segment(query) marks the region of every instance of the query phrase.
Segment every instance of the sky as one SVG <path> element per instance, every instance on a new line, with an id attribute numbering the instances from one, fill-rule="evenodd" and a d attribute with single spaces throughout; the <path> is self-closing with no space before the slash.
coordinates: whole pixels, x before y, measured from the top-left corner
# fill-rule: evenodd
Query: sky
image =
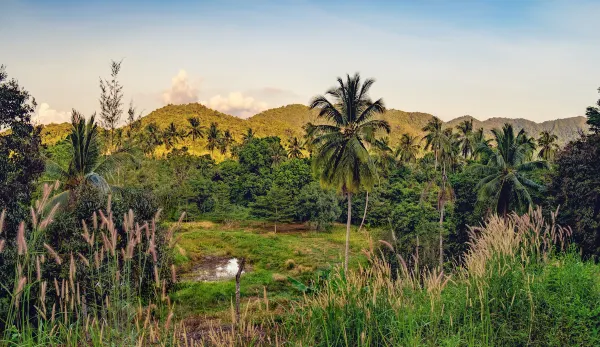
<path id="1" fill-rule="evenodd" d="M 98 111 L 99 79 L 110 77 L 110 59 L 123 61 L 119 78 L 124 87 L 126 105 L 131 101 L 144 115 L 167 104 L 198 102 L 223 112 L 245 118 L 264 110 L 292 103 L 308 104 L 314 95 L 323 94 L 336 83 L 336 77 L 356 73 L 377 79 L 371 90 L 371 98 L 383 98 L 388 108 L 431 113 L 446 121 L 467 114 L 481 120 L 493 117 L 526 118 L 537 122 L 580 115 L 597 99 L 600 85 L 600 38 L 597 26 L 600 10 L 599 1 L 510 0 L 400 1 L 340 1 L 284 0 L 194 1 L 0 0 L 0 63 L 5 65 L 9 77 L 13 77 L 35 97 L 38 104 L 36 121 L 42 123 L 69 121 L 72 108 L 88 114 Z"/>

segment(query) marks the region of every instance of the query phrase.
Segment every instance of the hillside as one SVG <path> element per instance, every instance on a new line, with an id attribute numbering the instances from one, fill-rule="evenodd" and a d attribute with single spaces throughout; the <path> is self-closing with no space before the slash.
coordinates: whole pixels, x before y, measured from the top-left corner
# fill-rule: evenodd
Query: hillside
<path id="1" fill-rule="evenodd" d="M 292 136 L 302 136 L 303 132 L 302 126 L 308 122 L 317 122 L 317 113 L 304 105 L 294 104 L 267 110 L 253 116 L 247 119 L 243 119 L 216 111 L 197 103 L 181 105 L 168 105 L 154 111 L 142 118 L 142 127 L 153 121 L 164 130 L 172 121 L 180 128 L 187 128 L 187 118 L 194 116 L 200 117 L 202 125 L 207 127 L 213 122 L 218 123 L 220 129 L 230 129 L 235 139 L 239 141 L 248 128 L 252 128 L 258 136 L 280 136 L 284 143 Z M 530 135 L 537 137 L 541 131 L 547 130 L 559 136 L 559 143 L 564 144 L 578 137 L 580 128 L 587 132 L 586 117 L 575 117 L 537 123 L 526 119 L 492 118 L 482 121 L 465 115 L 447 122 L 445 126 L 454 127 L 465 119 L 473 119 L 475 129 L 483 127 L 489 137 L 492 128 L 500 128 L 506 122 L 513 124 L 517 129 L 524 128 Z M 391 126 L 390 140 L 393 146 L 397 143 L 402 134 L 423 135 L 422 128 L 433 115 L 417 112 L 406 112 L 390 108 L 381 118 L 387 120 Z M 51 124 L 44 127 L 43 133 L 44 143 L 51 145 L 65 137 L 70 125 L 66 123 L 61 124 Z M 203 138 L 193 143 L 189 138 L 179 144 L 188 147 L 193 154 L 206 154 L 206 142 Z M 165 149 L 158 148 L 159 153 Z"/>
<path id="2" fill-rule="evenodd" d="M 507 122 L 513 125 L 517 130 L 524 129 L 529 135 L 537 138 L 540 132 L 545 131 L 558 135 L 558 144 L 563 145 L 579 137 L 580 129 L 587 133 L 588 127 L 585 117 L 573 117 L 537 123 L 532 121 L 520 118 L 516 119 L 500 118 L 491 118 L 484 121 L 480 121 L 470 116 L 464 116 L 452 120 L 446 123 L 446 126 L 454 127 L 466 119 L 473 119 L 473 125 L 474 129 L 483 128 L 488 136 L 491 136 L 491 130 L 495 128 L 500 128 Z"/>

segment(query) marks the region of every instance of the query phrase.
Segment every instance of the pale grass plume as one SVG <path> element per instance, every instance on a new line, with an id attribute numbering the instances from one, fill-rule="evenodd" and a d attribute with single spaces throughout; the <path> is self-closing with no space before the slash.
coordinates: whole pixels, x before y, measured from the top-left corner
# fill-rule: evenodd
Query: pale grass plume
<path id="1" fill-rule="evenodd" d="M 25 286 L 27 283 L 27 277 L 24 276 L 19 279 L 18 283 L 14 296 L 15 303 L 15 307 L 19 307 L 21 295 Z"/>
<path id="2" fill-rule="evenodd" d="M 0 235 L 3 231 L 4 223 L 6 215 L 6 211 L 4 208 L 0 214 Z"/>
<path id="3" fill-rule="evenodd" d="M 58 265 L 60 265 L 62 264 L 62 260 L 55 250 L 49 245 L 45 243 L 44 242 L 44 246 L 50 255 Z"/>
<path id="4" fill-rule="evenodd" d="M 89 260 L 84 256 L 80 253 L 78 252 L 77 254 L 80 260 L 84 263 L 86 267 L 89 267 L 90 265 Z"/>
<path id="5" fill-rule="evenodd" d="M 21 222 L 18 229 L 17 236 L 18 255 L 22 255 L 26 253 L 27 253 L 27 243 L 25 237 L 25 223 Z"/>

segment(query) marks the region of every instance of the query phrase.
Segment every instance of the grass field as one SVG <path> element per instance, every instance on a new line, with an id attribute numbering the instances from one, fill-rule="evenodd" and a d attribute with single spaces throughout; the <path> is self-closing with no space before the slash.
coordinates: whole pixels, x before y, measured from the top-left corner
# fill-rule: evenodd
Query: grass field
<path id="1" fill-rule="evenodd" d="M 294 284 L 296 280 L 307 285 L 313 280 L 318 278 L 320 272 L 328 271 L 342 262 L 345 238 L 345 226 L 336 225 L 331 232 L 322 233 L 306 230 L 300 225 L 290 225 L 282 227 L 283 231 L 274 234 L 271 228 L 261 224 L 238 226 L 225 225 L 208 222 L 183 223 L 181 230 L 178 234 L 177 253 L 176 257 L 180 274 L 190 271 L 198 264 L 224 258 L 246 258 L 248 271 L 242 275 L 241 286 L 242 303 L 247 303 L 254 298 L 264 300 L 265 290 L 271 310 L 286 306 L 292 301 L 302 296 L 302 291 Z M 176 304 L 179 317 L 189 318 L 197 316 L 228 319 L 230 315 L 230 307 L 235 294 L 235 279 L 210 282 L 182 281 L 172 296 Z M 363 230 L 359 234 L 354 227 L 351 236 L 351 266 L 355 267 L 366 259 L 361 250 L 368 247 L 369 233 Z"/>

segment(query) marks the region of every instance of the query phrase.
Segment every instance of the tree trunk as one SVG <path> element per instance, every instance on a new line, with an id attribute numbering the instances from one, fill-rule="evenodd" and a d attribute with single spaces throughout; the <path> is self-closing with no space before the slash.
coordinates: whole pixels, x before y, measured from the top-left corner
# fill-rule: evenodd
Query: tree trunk
<path id="1" fill-rule="evenodd" d="M 366 195 L 365 207 L 363 217 L 360 225 L 358 230 L 359 232 L 362 228 L 364 224 L 364 222 L 366 218 L 367 211 L 368 205 L 369 193 L 367 190 Z"/>
<path id="2" fill-rule="evenodd" d="M 442 269 L 443 265 L 443 231 L 444 207 L 445 204 L 443 200 L 441 203 L 440 217 L 439 224 L 440 229 L 439 242 L 439 262 L 440 270 Z"/>
<path id="3" fill-rule="evenodd" d="M 446 198 L 446 173 L 445 162 L 442 168 L 442 189 L 440 203 L 440 212 L 439 227 L 440 231 L 439 240 L 439 260 L 440 272 L 443 268 L 443 235 L 444 227 L 443 229 L 444 214 Z"/>
<path id="4" fill-rule="evenodd" d="M 243 271 L 245 265 L 245 261 L 246 261 L 245 257 L 242 257 L 239 264 L 235 279 L 236 281 L 236 289 L 235 296 L 236 300 L 235 305 L 235 314 L 236 320 L 234 325 L 239 326 L 240 320 L 240 283 L 241 275 Z"/>
<path id="5" fill-rule="evenodd" d="M 348 269 L 349 257 L 350 236 L 351 218 L 351 201 L 352 193 L 348 192 L 347 195 L 348 202 L 347 221 L 346 239 L 345 248 L 345 257 L 344 266 L 344 270 L 346 273 Z"/>

